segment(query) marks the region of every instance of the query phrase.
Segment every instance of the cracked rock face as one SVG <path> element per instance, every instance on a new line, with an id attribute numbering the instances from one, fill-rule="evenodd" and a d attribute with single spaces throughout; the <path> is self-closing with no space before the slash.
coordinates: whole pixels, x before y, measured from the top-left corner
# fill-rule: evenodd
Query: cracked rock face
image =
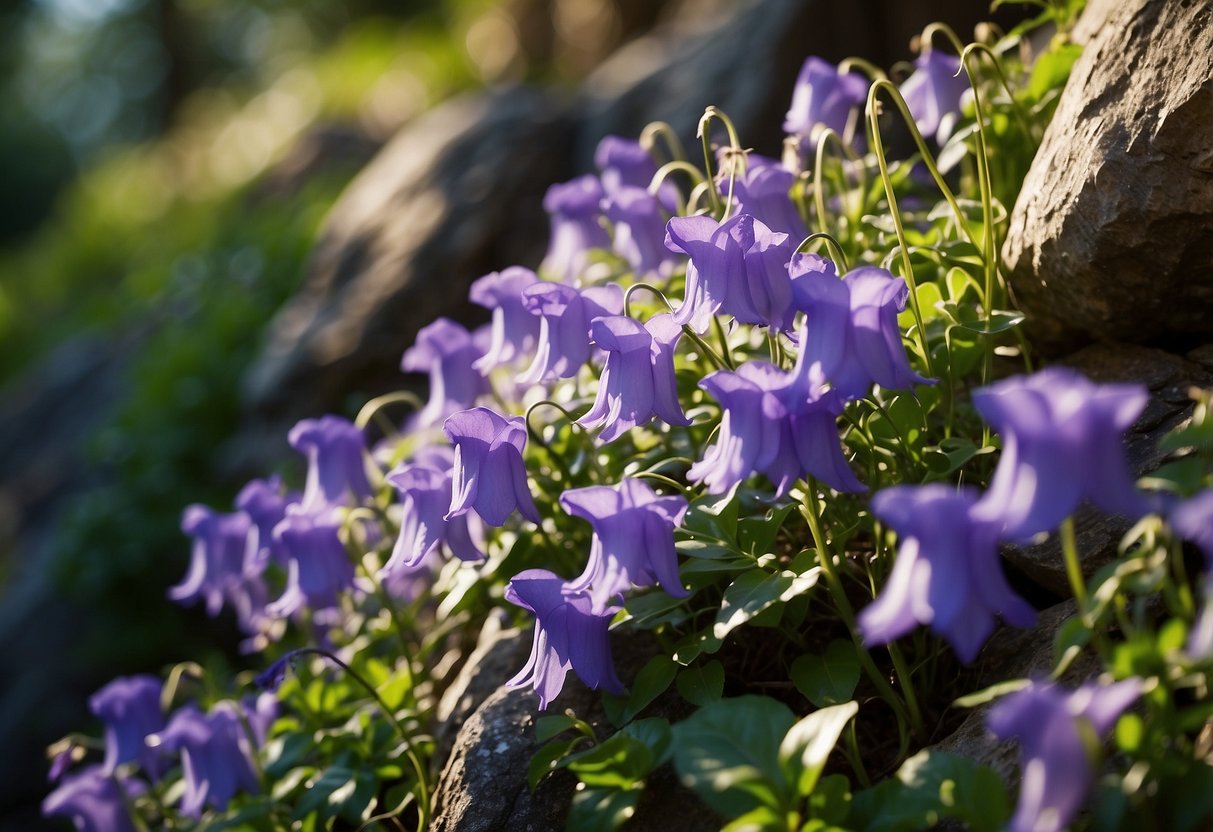
<path id="1" fill-rule="evenodd" d="M 1017 304 L 1028 314 L 1029 334 L 1035 346 L 1056 353 L 1096 339 L 1144 342 L 1213 334 L 1213 141 L 1213 0 L 1126 0 L 1109 13 L 1108 21 L 1092 36 L 1075 67 L 1015 205 L 1002 254 Z"/>

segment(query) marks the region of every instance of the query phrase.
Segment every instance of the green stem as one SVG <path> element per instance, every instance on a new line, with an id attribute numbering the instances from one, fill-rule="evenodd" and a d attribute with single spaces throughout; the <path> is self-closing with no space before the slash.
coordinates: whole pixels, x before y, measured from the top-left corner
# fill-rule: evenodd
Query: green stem
<path id="1" fill-rule="evenodd" d="M 719 355 L 688 325 L 683 325 L 683 331 L 692 342 L 697 346 L 700 351 L 717 370 L 721 370 L 730 369 Z"/>
<path id="2" fill-rule="evenodd" d="M 721 357 L 724 363 L 729 370 L 735 370 L 735 364 L 732 358 L 726 332 L 718 316 L 712 315 L 712 324 L 721 348 Z"/>
<path id="3" fill-rule="evenodd" d="M 807 252 L 807 247 L 819 240 L 824 241 L 831 250 L 841 268 L 841 275 L 849 271 L 849 265 L 845 253 L 837 239 L 827 232 L 822 231 L 810 234 L 797 246 L 795 253 Z"/>
<path id="4" fill-rule="evenodd" d="M 416 410 L 422 409 L 424 403 L 414 394 L 407 391 L 398 391 L 385 394 L 368 401 L 361 409 L 355 420 L 355 424 L 360 430 L 364 429 L 377 412 L 386 405 L 401 402 L 409 404 Z"/>
<path id="5" fill-rule="evenodd" d="M 859 191 L 861 195 L 866 191 L 866 168 L 850 146 L 831 128 L 825 128 L 818 135 L 815 153 L 815 164 L 813 172 L 814 197 L 819 226 L 823 233 L 828 227 L 822 178 L 824 174 L 826 145 L 832 139 L 844 158 L 854 163 L 860 172 Z"/>
<path id="6" fill-rule="evenodd" d="M 697 135 L 701 138 L 704 152 L 706 181 L 712 205 L 713 216 L 721 212 L 721 205 L 717 191 L 713 183 L 710 136 L 708 128 L 712 119 L 718 119 L 726 128 L 734 157 L 731 161 L 729 186 L 727 199 L 721 219 L 726 218 L 732 204 L 735 180 L 738 166 L 736 154 L 741 154 L 741 165 L 744 170 L 745 158 L 735 126 L 725 114 L 713 106 L 708 106 L 698 122 Z"/>
<path id="7" fill-rule="evenodd" d="M 630 318 L 635 317 L 631 315 L 630 306 L 631 297 L 636 290 L 646 290 L 655 295 L 664 303 L 668 310 L 672 313 L 674 310 L 672 305 L 666 296 L 662 291 L 648 283 L 640 282 L 629 287 L 624 294 L 624 315 Z"/>
<path id="8" fill-rule="evenodd" d="M 1060 538 L 1067 578 L 1076 601 L 1079 613 L 1085 621 L 1088 607 L 1088 598 L 1085 579 L 1078 553 L 1074 525 L 1072 517 L 1067 517 L 1060 526 Z"/>
<path id="9" fill-rule="evenodd" d="M 672 160 L 684 160 L 686 156 L 683 146 L 676 132 L 666 121 L 654 121 L 645 126 L 641 132 L 638 140 L 642 147 L 651 152 L 656 148 L 656 140 L 659 136 L 664 139 Z"/>

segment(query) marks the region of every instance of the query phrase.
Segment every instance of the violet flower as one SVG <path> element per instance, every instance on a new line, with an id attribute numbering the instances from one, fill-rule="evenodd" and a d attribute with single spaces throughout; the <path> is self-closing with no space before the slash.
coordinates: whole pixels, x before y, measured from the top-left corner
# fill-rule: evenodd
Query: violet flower
<path id="1" fill-rule="evenodd" d="M 119 779 L 99 765 L 91 765 L 64 776 L 57 788 L 44 799 L 41 808 L 42 814 L 47 817 L 60 816 L 70 818 L 78 832 L 135 832 L 136 828 L 131 820 L 126 802 L 147 789 L 139 780 Z"/>
<path id="2" fill-rule="evenodd" d="M 586 427 L 605 426 L 598 437 L 601 442 L 611 442 L 636 425 L 645 424 L 655 416 L 672 425 L 690 425 L 679 404 L 673 359 L 675 346 L 683 331 L 668 313 L 652 317 L 644 325 L 626 316 L 609 316 L 596 319 L 591 328 L 593 343 L 607 353 L 595 401 L 589 412 L 576 421 Z"/>
<path id="3" fill-rule="evenodd" d="M 145 674 L 115 678 L 89 698 L 89 710 L 105 723 L 105 758 L 102 771 L 111 775 L 119 765 L 136 760 L 143 771 L 154 777 L 158 776 L 162 768 L 158 753 L 145 743 L 145 738 L 163 728 L 166 720 L 160 705 L 162 685 L 160 678 Z"/>
<path id="4" fill-rule="evenodd" d="M 1062 832 L 1082 806 L 1094 778 L 1097 752 L 1089 742 L 1090 737 L 1100 738 L 1107 734 L 1123 711 L 1142 694 L 1142 683 L 1136 677 L 1108 685 L 1088 684 L 1070 692 L 1048 683 L 1033 682 L 1027 687 L 1006 696 L 992 707 L 987 718 L 987 727 L 1001 739 L 1018 738 L 1020 746 L 1021 787 L 1016 813 L 1007 828 L 1012 832 Z"/>
<path id="5" fill-rule="evenodd" d="M 407 372 L 426 372 L 429 376 L 429 396 L 426 406 L 417 414 L 417 427 L 428 427 L 436 425 L 452 413 L 473 406 L 480 396 L 491 392 L 488 383 L 475 365 L 485 352 L 477 343 L 475 335 L 459 324 L 445 317 L 441 317 L 419 331 L 414 345 L 403 353 L 401 368 Z"/>
<path id="6" fill-rule="evenodd" d="M 333 415 L 327 415 L 320 418 L 302 420 L 291 429 L 288 439 L 291 446 L 307 457 L 308 467 L 304 493 L 300 505 L 302 512 L 319 511 L 331 506 L 349 504 L 351 497 L 355 503 L 372 493 L 366 470 L 366 452 L 365 439 L 361 430 L 349 420 Z"/>
<path id="7" fill-rule="evenodd" d="M 1206 570 L 1213 571 L 1213 489 L 1206 489 L 1171 509 L 1168 516 L 1168 521 L 1178 536 L 1195 544 L 1205 557 Z"/>
<path id="8" fill-rule="evenodd" d="M 675 257 L 665 246 L 665 220 L 658 199 L 642 188 L 621 186 L 603 200 L 603 211 L 614 227 L 614 249 L 631 267 L 636 275 L 642 278 L 654 275 L 667 276 L 674 270 Z"/>
<path id="9" fill-rule="evenodd" d="M 526 664 L 520 672 L 506 683 L 507 687 L 533 686 L 539 700 L 539 709 L 544 711 L 561 690 L 570 667 L 588 687 L 618 694 L 625 689 L 615 673 L 607 627 L 618 609 L 613 607 L 595 613 L 588 592 L 571 590 L 561 578 L 544 569 L 531 569 L 516 575 L 506 587 L 505 599 L 532 612 L 536 617 L 532 649 Z"/>
<path id="10" fill-rule="evenodd" d="M 791 246 L 798 245 L 809 233 L 789 194 L 796 178 L 794 173 L 783 167 L 778 161 L 750 153 L 748 157 L 746 172 L 733 180 L 733 192 L 738 214 L 749 214 L 773 231 L 788 235 Z M 718 184 L 721 194 L 727 195 L 729 187 L 729 177 L 722 175 Z"/>
<path id="11" fill-rule="evenodd" d="M 796 310 L 792 301 L 792 288 L 787 265 L 793 255 L 793 246 L 786 233 L 772 231 L 763 222 L 748 214 L 741 214 L 723 224 L 743 253 L 743 272 L 740 280 L 730 286 L 720 309 L 743 323 L 768 326 L 774 330 L 785 331 L 791 329 Z"/>
<path id="12" fill-rule="evenodd" d="M 723 306 L 731 287 L 743 281 L 745 272 L 744 251 L 730 234 L 729 229 L 705 214 L 687 217 L 672 217 L 667 224 L 666 245 L 670 250 L 686 254 L 691 261 L 687 264 L 684 303 L 674 312 L 674 321 L 680 325 L 688 325 L 700 335 L 707 330 L 712 316 Z"/>
<path id="13" fill-rule="evenodd" d="M 355 568 L 339 535 L 341 523 L 336 511 L 308 514 L 293 505 L 273 532 L 275 541 L 288 559 L 286 587 L 281 597 L 268 606 L 267 611 L 272 617 L 283 618 L 292 615 L 305 606 L 315 610 L 337 607 L 340 592 L 354 588 Z"/>
<path id="14" fill-rule="evenodd" d="M 705 483 L 710 494 L 725 494 L 754 472 L 762 472 L 776 485 L 776 497 L 784 495 L 796 478 L 808 473 L 838 491 L 860 492 L 866 490 L 849 469 L 841 449 L 836 422 L 844 403 L 835 392 L 827 389 L 819 370 L 799 375 L 787 374 L 768 362 L 749 361 L 733 372 L 719 371 L 704 378 L 698 385 L 716 398 L 724 411 L 716 444 L 709 447 L 702 460 L 692 465 L 687 478 Z"/>
<path id="15" fill-rule="evenodd" d="M 796 306 L 806 313 L 807 334 L 802 333 L 803 349 L 810 362 L 818 362 L 834 389 L 848 399 L 861 398 L 868 394 L 873 382 L 888 390 L 909 389 L 918 384 L 935 384 L 911 370 L 897 321 L 898 315 L 905 307 L 908 291 L 905 281 L 878 267 L 855 268 L 840 281 L 827 269 L 822 268 L 822 258 L 795 254 L 789 265 Z"/>
<path id="16" fill-rule="evenodd" d="M 487 351 L 470 365 L 486 377 L 495 367 L 509 364 L 531 353 L 535 346 L 540 324 L 539 320 L 527 310 L 522 301 L 522 291 L 540 281 L 534 272 L 525 268 L 515 266 L 483 276 L 472 284 L 469 295 L 471 301 L 492 311 L 491 340 Z M 452 411 L 473 406 L 474 397 Z"/>
<path id="17" fill-rule="evenodd" d="M 616 487 L 592 486 L 565 491 L 558 500 L 566 512 L 589 522 L 594 532 L 588 563 L 582 574 L 567 585 L 570 591 L 588 591 L 594 611 L 605 612 L 613 600 L 630 588 L 657 585 L 673 597 L 685 597 L 689 594 L 680 583 L 673 533 L 688 509 L 687 500 L 680 495 L 658 496 L 643 480 L 624 478 Z"/>
<path id="18" fill-rule="evenodd" d="M 402 511 L 399 535 L 390 557 L 379 573 L 381 578 L 420 568 L 428 556 L 443 542 L 462 560 L 473 561 L 485 558 L 484 552 L 474 543 L 468 524 L 476 515 L 469 513 L 446 520 L 444 516 L 450 508 L 452 493 L 452 474 L 449 465 L 445 470 L 423 463 L 400 464 L 387 475 L 387 479 L 401 495 Z"/>
<path id="19" fill-rule="evenodd" d="M 615 196 L 622 188 L 634 187 L 647 190 L 659 169 L 651 154 L 637 141 L 608 134 L 598 143 L 594 158 L 595 165 L 599 169 L 602 188 L 607 197 Z M 671 182 L 665 181 L 658 187 L 657 198 L 663 208 L 671 214 L 676 213 L 678 204 L 677 189 Z"/>
<path id="20" fill-rule="evenodd" d="M 792 100 L 783 125 L 784 131 L 809 141 L 818 125 L 831 129 L 844 137 L 852 111 L 864 105 L 868 91 L 868 82 L 858 73 L 841 74 L 835 65 L 812 55 L 804 62 L 797 78 Z M 861 142 L 863 133 L 861 122 L 856 132 L 856 140 Z"/>
<path id="21" fill-rule="evenodd" d="M 880 491 L 872 499 L 872 512 L 899 534 L 900 542 L 892 571 L 880 595 L 858 617 L 866 645 L 885 644 L 911 631 L 918 624 L 927 625 L 949 642 L 962 662 L 970 663 L 995 627 L 995 615 L 1014 626 L 1027 627 L 1035 621 L 1035 611 L 1026 601 L 1013 592 L 1002 573 L 997 547 L 996 527 L 974 516 L 977 491 L 938 484 L 919 486 L 899 486 Z"/>
<path id="22" fill-rule="evenodd" d="M 522 454 L 526 441 L 526 428 L 521 417 L 505 418 L 487 408 L 478 407 L 454 414 L 445 421 L 443 429 L 455 449 L 453 468 L 453 489 L 445 519 L 449 521 L 474 509 L 485 523 L 492 526 L 502 526 L 515 508 L 528 520 L 540 525 L 541 519 L 529 490 Z"/>
<path id="23" fill-rule="evenodd" d="M 1004 538 L 1026 540 L 1038 533 L 1055 529 L 1086 497 L 1106 511 L 1135 519 L 1149 512 L 1148 502 L 1136 490 L 1123 447 L 1123 436 L 1148 402 L 1147 388 L 1138 384 L 1094 384 L 1075 370 L 1052 366 L 1029 376 L 1015 376 L 973 392 L 973 406 L 1003 438 L 1002 454 L 989 487 L 976 510 L 999 525 Z"/>
<path id="24" fill-rule="evenodd" d="M 564 283 L 575 283 L 585 269 L 590 251 L 594 249 L 611 249 L 611 239 L 600 222 L 600 203 L 604 193 L 598 179 L 592 175 L 585 175 L 565 183 L 552 185 L 545 194 L 544 209 L 550 216 L 551 234 L 548 250 L 540 269 Z"/>
<path id="25" fill-rule="evenodd" d="M 179 808 L 184 815 L 198 820 L 207 805 L 218 811 L 224 811 L 233 796 L 240 791 L 256 793 L 260 786 L 250 758 L 255 753 L 240 722 L 235 702 L 218 702 L 206 715 L 193 705 L 187 705 L 177 711 L 161 735 L 162 747 L 171 751 L 180 751 L 186 787 Z"/>
<path id="26" fill-rule="evenodd" d="M 541 316 L 540 328 L 534 361 L 519 379 L 525 384 L 534 384 L 574 376 L 590 357 L 590 324 L 595 317 L 621 314 L 623 305 L 623 291 L 616 285 L 589 288 L 581 291 L 562 284 L 546 282 L 528 287 L 523 294 L 523 303 L 532 314 Z"/>
<path id="27" fill-rule="evenodd" d="M 250 534 L 255 532 L 250 516 L 242 511 L 228 514 L 220 513 L 200 504 L 193 504 L 184 510 L 181 523 L 182 531 L 193 539 L 190 566 L 183 581 L 167 591 L 168 598 L 179 603 L 192 603 L 200 599 L 204 601 L 207 614 L 213 617 L 218 614 L 226 599 L 235 607 L 243 627 L 264 598 L 264 589 L 258 577 L 249 574 L 246 568 L 250 544 Z"/>
<path id="28" fill-rule="evenodd" d="M 970 89 L 967 75 L 962 72 L 960 58 L 929 48 L 915 60 L 916 70 L 900 85 L 900 92 L 920 132 L 926 137 L 933 138 L 941 145 L 946 141 L 951 132 L 955 117 L 959 114 L 962 96 Z"/>
<path id="29" fill-rule="evenodd" d="M 246 567 L 253 574 L 260 575 L 269 561 L 274 561 L 285 567 L 286 561 L 274 548 L 272 531 L 274 527 L 283 519 L 288 505 L 299 502 L 302 498 L 300 494 L 284 493 L 281 478 L 275 475 L 265 479 L 255 479 L 246 484 L 237 495 L 235 502 L 237 508 L 247 514 L 252 522 Z"/>

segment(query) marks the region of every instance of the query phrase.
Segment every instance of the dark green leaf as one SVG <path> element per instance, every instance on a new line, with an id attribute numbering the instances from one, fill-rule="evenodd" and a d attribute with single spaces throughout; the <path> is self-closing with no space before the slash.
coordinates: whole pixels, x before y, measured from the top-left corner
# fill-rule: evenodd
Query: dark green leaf
<path id="1" fill-rule="evenodd" d="M 807 592 L 815 586 L 820 575 L 820 567 L 814 567 L 799 575 L 787 570 L 775 573 L 756 568 L 739 575 L 724 593 L 720 609 L 712 631 L 712 638 L 720 642 L 733 630 L 749 621 L 774 604 L 787 601 Z"/>
<path id="2" fill-rule="evenodd" d="M 705 705 L 720 698 L 723 694 L 724 670 L 719 661 L 713 660 L 701 666 L 687 668 L 680 672 L 677 678 L 677 687 L 680 694 L 691 703 L 697 705 Z"/>
<path id="3" fill-rule="evenodd" d="M 842 825 L 847 819 L 851 809 L 852 797 L 849 780 L 843 774 L 833 774 L 821 779 L 814 789 L 809 801 L 811 816 L 830 825 Z"/>
<path id="4" fill-rule="evenodd" d="M 626 697 L 604 696 L 604 704 L 613 703 L 608 712 L 609 718 L 617 725 L 621 726 L 629 722 L 662 693 L 666 690 L 673 681 L 679 666 L 667 656 L 658 655 L 651 658 L 638 673 Z"/>
<path id="5" fill-rule="evenodd" d="M 661 718 L 648 718 L 633 721 L 623 728 L 620 733 L 638 741 L 647 747 L 652 755 L 652 767 L 655 768 L 665 762 L 670 755 L 672 739 L 672 730 L 668 720 Z"/>
<path id="6" fill-rule="evenodd" d="M 779 758 L 788 779 L 800 795 L 812 794 L 823 769 L 845 727 L 858 711 L 858 704 L 853 701 L 822 708 L 803 718 L 790 729 L 780 744 Z"/>
<path id="7" fill-rule="evenodd" d="M 845 702 L 851 699 L 860 676 L 860 665 L 853 642 L 842 640 L 834 640 L 828 646 L 825 654 L 809 654 L 798 657 L 792 664 L 790 671 L 791 678 L 801 692 L 816 706 L 820 708 Z"/>
<path id="8" fill-rule="evenodd" d="M 633 815 L 641 793 L 639 789 L 625 791 L 611 788 L 588 788 L 574 793 L 573 799 L 569 814 L 567 828 L 581 832 L 612 832 L 617 829 Z"/>
<path id="9" fill-rule="evenodd" d="M 579 736 L 569 739 L 558 739 L 541 746 L 532 757 L 528 767 L 528 787 L 533 791 L 544 778 L 558 767 L 561 761 L 573 752 L 578 745 L 584 743 L 588 740 L 583 736 Z"/>
<path id="10" fill-rule="evenodd" d="M 973 832 L 995 832 L 1003 827 L 1010 814 L 1010 805 L 1003 782 L 993 770 L 958 755 L 924 750 L 905 762 L 894 777 L 855 795 L 851 823 L 870 832 L 914 832 L 932 827 L 944 818 L 954 818 L 965 822 Z"/>
<path id="11" fill-rule="evenodd" d="M 564 761 L 563 765 L 575 773 L 582 782 L 592 787 L 630 788 L 643 781 L 653 767 L 653 753 L 644 742 L 620 732 L 592 748 L 573 754 Z"/>

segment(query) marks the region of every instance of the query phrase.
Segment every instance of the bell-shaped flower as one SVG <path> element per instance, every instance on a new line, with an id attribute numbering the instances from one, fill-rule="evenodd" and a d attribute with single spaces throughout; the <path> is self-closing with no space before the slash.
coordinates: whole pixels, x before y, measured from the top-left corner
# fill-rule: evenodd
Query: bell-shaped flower
<path id="1" fill-rule="evenodd" d="M 712 317 L 723 306 L 731 287 L 743 281 L 745 272 L 744 253 L 737 240 L 729 233 L 729 229 L 706 214 L 687 217 L 672 217 L 667 224 L 666 245 L 670 250 L 688 255 L 684 303 L 674 312 L 674 321 L 680 325 L 688 325 L 698 333 L 706 332 Z"/>
<path id="2" fill-rule="evenodd" d="M 608 134 L 601 140 L 596 149 L 594 161 L 600 172 L 601 184 L 606 197 L 614 196 L 623 188 L 633 187 L 647 190 L 658 170 L 657 164 L 650 153 L 638 141 Z M 658 187 L 657 198 L 662 207 L 671 214 L 676 213 L 678 201 L 676 186 L 666 180 Z"/>
<path id="3" fill-rule="evenodd" d="M 818 371 L 798 378 L 766 362 L 750 361 L 740 366 L 736 372 L 719 371 L 706 377 L 699 386 L 715 397 L 724 411 L 716 444 L 709 447 L 702 460 L 692 465 L 687 478 L 705 483 L 710 494 L 724 494 L 755 472 L 764 473 L 776 487 L 776 496 L 782 496 L 796 479 L 808 473 L 838 491 L 860 492 L 866 489 L 849 469 L 841 449 L 836 420 L 844 405 L 840 397 L 828 389 Z"/>
<path id="4" fill-rule="evenodd" d="M 136 832 L 127 807 L 129 802 L 147 789 L 141 781 L 117 777 L 101 765 L 90 765 L 63 777 L 58 787 L 44 799 L 41 808 L 43 816 L 70 818 L 78 832 Z"/>
<path id="5" fill-rule="evenodd" d="M 839 73 L 837 66 L 812 55 L 803 64 L 796 81 L 792 100 L 783 125 L 784 132 L 810 140 L 819 126 L 832 129 L 841 136 L 845 135 L 852 113 L 864 105 L 868 91 L 868 81 L 858 73 Z M 862 122 L 856 121 L 855 135 L 858 141 L 863 134 Z"/>
<path id="6" fill-rule="evenodd" d="M 251 761 L 255 752 L 241 724 L 237 703 L 223 700 L 215 705 L 205 714 L 193 705 L 184 706 L 175 712 L 167 727 L 160 736 L 162 748 L 181 753 L 185 787 L 180 806 L 182 814 L 195 819 L 200 818 L 206 805 L 222 813 L 236 792 L 256 793 L 259 789 L 259 782 Z"/>
<path id="7" fill-rule="evenodd" d="M 1011 832 L 1059 832 L 1066 829 L 1084 802 L 1094 778 L 1099 752 L 1097 741 L 1109 732 L 1122 712 L 1141 695 L 1142 685 L 1138 678 L 1131 678 L 1112 684 L 1088 684 L 1070 692 L 1051 684 L 1034 681 L 1026 687 L 1005 696 L 991 708 L 987 718 L 987 727 L 1001 739 L 1017 738 L 1020 745 L 1021 785 L 1016 811 L 1007 828 Z"/>
<path id="8" fill-rule="evenodd" d="M 971 662 L 994 628 L 996 615 L 1013 626 L 1028 627 L 1035 621 L 1035 610 L 1012 590 L 1002 572 L 997 549 L 997 528 L 972 514 L 978 496 L 974 489 L 958 489 L 941 484 L 919 486 L 899 486 L 880 491 L 871 500 L 872 513 L 898 533 L 900 541 L 893 568 L 879 596 L 859 615 L 859 623 L 867 645 L 885 644 L 909 632 L 919 624 L 926 625 L 948 641 L 963 662 Z"/>
<path id="9" fill-rule="evenodd" d="M 208 616 L 217 616 L 226 599 L 238 608 L 247 600 L 246 596 L 257 594 L 257 580 L 246 573 L 246 561 L 250 545 L 250 535 L 254 530 L 251 518 L 245 512 L 219 513 L 199 503 L 187 507 L 182 515 L 181 530 L 193 539 L 190 566 L 182 582 L 170 588 L 167 594 L 171 600 L 187 604 L 203 599 Z"/>
<path id="10" fill-rule="evenodd" d="M 626 316 L 609 316 L 596 319 L 591 328 L 593 343 L 607 355 L 592 409 L 576 421 L 586 427 L 604 426 L 598 440 L 609 443 L 635 426 L 646 423 L 655 416 L 672 425 L 690 425 L 679 404 L 673 359 L 675 346 L 683 330 L 668 313 L 652 317 L 644 325 Z"/>
<path id="11" fill-rule="evenodd" d="M 121 764 L 134 761 L 138 762 L 142 770 L 152 777 L 157 777 L 162 769 L 159 753 L 145 743 L 146 737 L 162 729 L 165 724 L 165 717 L 160 704 L 162 684 L 159 678 L 146 674 L 114 678 L 89 698 L 89 710 L 105 724 L 105 758 L 102 770 L 110 774 Z"/>
<path id="12" fill-rule="evenodd" d="M 526 441 L 526 430 L 522 417 L 505 418 L 487 408 L 478 407 L 454 414 L 445 421 L 443 429 L 455 449 L 452 477 L 453 483 L 448 513 L 444 517 L 449 521 L 474 509 L 483 521 L 490 526 L 502 526 L 514 509 L 531 522 L 539 524 L 541 519 L 529 490 L 522 454 Z"/>
<path id="13" fill-rule="evenodd" d="M 550 218 L 551 232 L 548 250 L 540 269 L 563 283 L 576 283 L 587 265 L 589 253 L 595 249 L 610 250 L 611 244 L 610 237 L 600 221 L 601 216 L 600 203 L 604 194 L 599 180 L 594 175 L 585 175 L 564 183 L 552 185 L 545 194 L 544 207 Z"/>
<path id="14" fill-rule="evenodd" d="M 613 225 L 615 251 L 628 262 L 637 276 L 641 278 L 654 275 L 666 276 L 674 269 L 675 257 L 665 246 L 665 219 L 657 198 L 641 187 L 621 186 L 603 200 L 603 211 Z"/>
<path id="15" fill-rule="evenodd" d="M 574 376 L 591 355 L 590 324 L 597 317 L 621 314 L 623 305 L 623 291 L 616 285 L 589 288 L 580 291 L 562 284 L 546 282 L 528 287 L 523 294 L 523 303 L 532 314 L 542 317 L 534 361 L 519 379 L 524 383 L 533 384 Z"/>
<path id="16" fill-rule="evenodd" d="M 273 532 L 274 539 L 288 560 L 286 587 L 282 595 L 266 609 L 275 618 L 284 618 L 292 615 L 305 606 L 317 610 L 337 607 L 339 593 L 353 588 L 355 575 L 354 565 L 339 535 L 341 524 L 337 511 L 310 514 L 292 506 Z"/>
<path id="17" fill-rule="evenodd" d="M 484 353 L 483 344 L 478 344 L 476 335 L 457 323 L 445 317 L 441 317 L 418 332 L 414 345 L 403 353 L 401 368 L 407 372 L 424 372 L 429 374 L 429 397 L 427 403 L 417 416 L 416 425 L 420 427 L 430 427 L 438 424 L 453 412 L 474 406 L 479 397 L 490 392 L 489 384 L 475 365 Z"/>
<path id="18" fill-rule="evenodd" d="M 248 515 L 252 522 L 252 527 L 246 569 L 255 575 L 260 575 L 271 560 L 285 567 L 287 561 L 274 550 L 272 531 L 284 517 L 288 505 L 300 502 L 302 498 L 298 493 L 285 493 L 280 477 L 275 475 L 268 478 L 252 480 L 243 487 L 236 497 L 235 504 L 238 509 Z"/>
<path id="19" fill-rule="evenodd" d="M 786 233 L 772 231 L 763 222 L 748 214 L 741 214 L 724 224 L 743 253 L 743 277 L 734 285 L 730 286 L 720 310 L 733 315 L 739 322 L 765 326 L 782 331 L 791 329 L 795 313 L 788 264 L 793 254 L 793 246 Z"/>
<path id="20" fill-rule="evenodd" d="M 886 390 L 908 389 L 918 384 L 934 384 L 911 370 L 897 321 L 898 315 L 905 307 L 908 291 L 905 281 L 878 267 L 855 268 L 840 281 L 827 269 L 822 268 L 822 258 L 798 254 L 791 258 L 789 269 L 796 306 L 806 313 L 807 334 L 802 331 L 802 347 L 809 363 L 819 363 L 834 389 L 848 399 L 866 396 L 874 382 Z"/>
<path id="21" fill-rule="evenodd" d="M 302 420 L 291 429 L 287 439 L 293 448 L 306 456 L 308 467 L 304 493 L 300 505 L 303 512 L 312 512 L 336 505 L 346 505 L 370 495 L 372 491 L 366 472 L 366 446 L 362 430 L 348 420 L 334 415 L 327 415 L 320 418 Z"/>
<path id="22" fill-rule="evenodd" d="M 538 696 L 541 711 L 561 692 L 567 672 L 571 668 L 588 687 L 618 694 L 625 689 L 615 673 L 607 627 L 619 608 L 611 607 L 599 612 L 594 611 L 588 592 L 571 590 L 561 578 L 546 570 L 532 568 L 517 575 L 507 584 L 505 599 L 534 613 L 536 619 L 531 653 L 524 668 L 505 684 L 509 687 L 532 686 Z"/>
<path id="23" fill-rule="evenodd" d="M 808 236 L 808 231 L 790 196 L 791 189 L 797 177 L 776 160 L 754 154 L 749 154 L 745 172 L 732 181 L 733 194 L 737 204 L 736 213 L 751 215 L 772 231 L 788 235 L 790 244 L 795 246 Z M 729 177 L 722 174 L 718 183 L 721 196 L 727 195 L 730 183 Z"/>
<path id="24" fill-rule="evenodd" d="M 1168 514 L 1168 521 L 1173 529 L 1181 538 L 1191 541 L 1199 548 L 1205 559 L 1205 566 L 1207 571 L 1213 572 L 1213 489 L 1206 489 L 1172 508 Z"/>
<path id="25" fill-rule="evenodd" d="M 566 512 L 589 522 L 594 531 L 588 563 L 582 575 L 570 582 L 569 590 L 586 590 L 589 594 L 594 610 L 605 611 L 617 597 L 630 588 L 657 585 L 674 597 L 685 597 L 689 594 L 680 583 L 673 533 L 689 507 L 686 499 L 679 495 L 659 496 L 642 480 L 626 478 L 615 487 L 593 486 L 565 491 L 559 501 Z"/>
<path id="26" fill-rule="evenodd" d="M 492 311 L 490 343 L 486 352 L 472 362 L 472 366 L 486 377 L 495 367 L 512 363 L 533 352 L 541 322 L 525 308 L 522 299 L 523 289 L 540 282 L 534 271 L 516 266 L 483 276 L 475 281 L 470 288 L 469 297 L 472 302 Z M 451 411 L 473 407 L 475 397 Z"/>
<path id="27" fill-rule="evenodd" d="M 1030 376 L 1014 376 L 973 392 L 973 406 L 1002 437 L 1002 453 L 990 485 L 976 510 L 999 526 L 1001 534 L 1008 539 L 1026 540 L 1039 533 L 1057 528 L 1086 497 L 1105 511 L 1135 519 L 1149 512 L 1150 506 L 1136 489 L 1124 451 L 1123 436 L 1147 404 L 1149 392 L 1140 384 L 1096 384 L 1072 369 L 1051 366 Z"/>
<path id="28" fill-rule="evenodd" d="M 970 88 L 967 75 L 962 72 L 959 58 L 940 51 L 928 48 L 915 61 L 915 70 L 898 88 L 922 136 L 935 139 L 941 146 L 951 133 L 955 118 L 959 115 L 962 97 Z"/>
<path id="29" fill-rule="evenodd" d="M 485 554 L 473 541 L 468 521 L 476 522 L 478 518 L 471 512 L 446 520 L 445 516 L 451 504 L 452 476 L 450 465 L 444 469 L 421 463 L 416 462 L 397 466 L 385 477 L 401 496 L 401 512 L 400 532 L 390 557 L 380 571 L 380 578 L 400 572 L 409 572 L 419 568 L 442 541 L 461 560 L 482 560 Z"/>

